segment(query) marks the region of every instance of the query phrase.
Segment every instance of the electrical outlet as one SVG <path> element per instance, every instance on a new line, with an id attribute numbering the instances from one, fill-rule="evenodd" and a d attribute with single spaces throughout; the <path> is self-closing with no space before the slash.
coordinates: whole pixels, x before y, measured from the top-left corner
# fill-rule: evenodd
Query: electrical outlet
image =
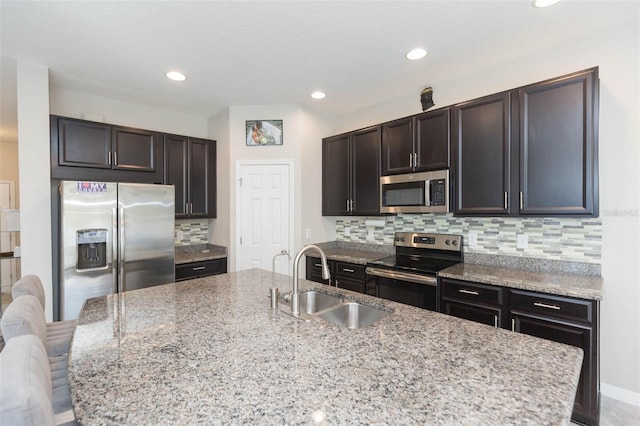
<path id="1" fill-rule="evenodd" d="M 372 229 L 368 229 L 367 234 L 367 240 L 374 240 L 374 230 Z"/>
<path id="2" fill-rule="evenodd" d="M 517 249 L 527 249 L 528 245 L 528 236 L 525 234 L 518 234 L 517 237 L 516 245 Z"/>
<path id="3" fill-rule="evenodd" d="M 311 228 L 307 228 L 306 231 L 306 239 L 310 239 L 312 235 L 312 233 Z"/>
<path id="4" fill-rule="evenodd" d="M 351 236 L 350 235 L 350 226 L 345 226 L 344 229 L 344 235 L 347 237 Z"/>
<path id="5" fill-rule="evenodd" d="M 184 239 L 184 235 L 183 231 L 177 231 L 176 233 L 176 237 L 178 240 L 182 240 Z"/>
<path id="6" fill-rule="evenodd" d="M 474 247 L 472 246 L 477 246 L 477 232 L 469 232 L 468 237 L 468 242 L 469 246 Z"/>

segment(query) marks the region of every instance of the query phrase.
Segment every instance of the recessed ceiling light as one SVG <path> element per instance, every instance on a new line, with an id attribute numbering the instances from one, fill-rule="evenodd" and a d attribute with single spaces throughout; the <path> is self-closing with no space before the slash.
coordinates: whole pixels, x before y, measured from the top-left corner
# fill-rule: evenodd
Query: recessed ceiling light
<path id="1" fill-rule="evenodd" d="M 182 81 L 186 80 L 186 79 L 185 75 L 177 71 L 171 71 L 166 74 L 166 76 L 170 79 L 176 81 Z"/>
<path id="2" fill-rule="evenodd" d="M 417 48 L 410 51 L 406 54 L 406 58 L 410 60 L 417 60 L 422 58 L 426 56 L 428 52 L 424 49 L 420 48 Z"/>
<path id="3" fill-rule="evenodd" d="M 550 6 L 560 1 L 558 0 L 534 0 L 533 4 L 534 4 L 535 7 L 541 8 Z"/>
<path id="4" fill-rule="evenodd" d="M 316 91 L 311 94 L 311 96 L 312 98 L 317 99 L 321 99 L 325 98 L 326 94 L 324 92 L 320 91 Z"/>

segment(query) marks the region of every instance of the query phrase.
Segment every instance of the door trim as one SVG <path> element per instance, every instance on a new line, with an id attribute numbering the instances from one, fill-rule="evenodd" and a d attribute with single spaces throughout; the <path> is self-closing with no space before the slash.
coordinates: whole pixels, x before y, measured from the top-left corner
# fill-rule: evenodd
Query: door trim
<path id="1" fill-rule="evenodd" d="M 290 219 L 289 230 L 289 246 L 293 251 L 294 245 L 294 227 L 295 219 L 294 215 L 295 207 L 294 193 L 295 189 L 294 174 L 294 161 L 291 159 L 284 159 L 280 160 L 236 160 L 235 192 L 236 196 L 235 208 L 236 216 L 241 211 L 242 203 L 242 198 L 240 194 L 241 189 L 240 184 L 240 179 L 242 175 L 242 170 L 244 166 L 271 166 L 284 165 L 288 167 L 289 190 L 289 215 Z M 241 255 L 242 247 L 240 243 L 242 220 L 235 220 L 235 234 L 234 238 L 235 252 L 235 264 L 233 270 L 238 271 L 241 267 Z"/>

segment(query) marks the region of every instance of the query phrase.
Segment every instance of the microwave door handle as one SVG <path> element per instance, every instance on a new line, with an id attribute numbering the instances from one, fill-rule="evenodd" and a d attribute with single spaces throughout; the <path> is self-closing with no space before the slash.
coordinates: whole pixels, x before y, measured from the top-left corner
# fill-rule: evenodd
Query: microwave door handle
<path id="1" fill-rule="evenodd" d="M 425 183 L 425 206 L 427 207 L 431 206 L 431 181 L 428 179 L 424 181 Z"/>

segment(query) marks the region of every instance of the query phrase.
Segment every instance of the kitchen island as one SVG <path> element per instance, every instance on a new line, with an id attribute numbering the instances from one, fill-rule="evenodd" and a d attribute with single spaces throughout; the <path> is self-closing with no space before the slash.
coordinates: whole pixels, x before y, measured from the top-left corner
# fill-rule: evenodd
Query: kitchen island
<path id="1" fill-rule="evenodd" d="M 582 358 L 580 349 L 364 295 L 301 280 L 300 289 L 316 288 L 388 310 L 390 314 L 368 327 L 352 330 L 315 318 L 310 321 L 299 320 L 269 306 L 268 288 L 272 286 L 272 272 L 257 269 L 213 276 L 92 299 L 87 302 L 79 318 L 69 357 L 69 380 L 76 416 L 82 424 L 493 424 L 569 424 Z M 280 276 L 281 288 L 286 278 Z"/>

